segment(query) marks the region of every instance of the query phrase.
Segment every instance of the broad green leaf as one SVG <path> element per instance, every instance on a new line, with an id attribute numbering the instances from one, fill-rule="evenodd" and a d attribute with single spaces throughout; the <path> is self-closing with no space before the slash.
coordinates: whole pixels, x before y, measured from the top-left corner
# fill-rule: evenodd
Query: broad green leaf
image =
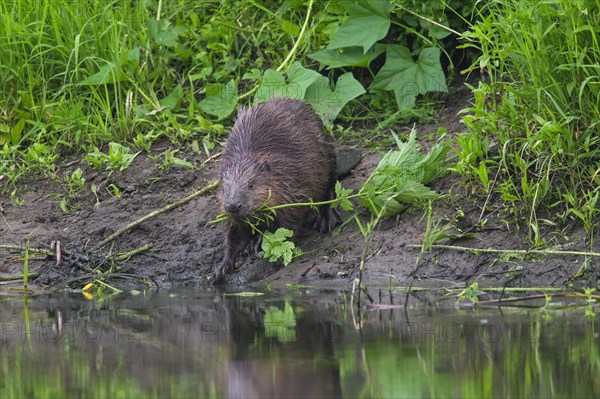
<path id="1" fill-rule="evenodd" d="M 374 59 L 385 51 L 385 46 L 376 44 L 364 54 L 362 47 L 357 46 L 334 49 L 326 49 L 318 51 L 309 55 L 309 57 L 327 66 L 327 69 L 344 67 L 348 66 L 355 67 L 368 67 L 372 60 Z"/>
<path id="2" fill-rule="evenodd" d="M 237 90 L 232 79 L 227 85 L 219 84 L 211 84 L 207 85 L 206 96 L 199 104 L 200 109 L 209 114 L 217 116 L 219 120 L 231 115 L 237 104 Z"/>
<path id="3" fill-rule="evenodd" d="M 428 35 L 433 38 L 439 40 L 444 39 L 452 33 L 448 30 L 443 28 L 425 21 L 422 21 L 422 26 L 428 30 Z M 439 24 L 446 26 L 448 25 L 448 21 L 444 20 Z"/>
<path id="4" fill-rule="evenodd" d="M 273 97 L 282 97 L 297 99 L 304 99 L 306 94 L 307 88 L 313 84 L 318 79 L 323 76 L 314 70 L 305 68 L 298 62 L 294 62 L 290 67 L 287 73 L 288 83 L 286 83 L 283 73 L 269 69 L 265 71 L 260 86 L 254 99 L 254 104 L 264 102 Z"/>
<path id="5" fill-rule="evenodd" d="M 130 62 L 136 69 L 139 65 L 140 57 L 140 53 L 141 47 L 137 46 L 128 52 L 127 57 L 127 61 Z"/>
<path id="6" fill-rule="evenodd" d="M 15 144 L 19 142 L 21 138 L 21 135 L 25 126 L 26 119 L 20 119 L 19 120 L 10 130 L 10 135 L 11 143 Z"/>
<path id="7" fill-rule="evenodd" d="M 167 19 L 163 19 L 159 20 L 149 19 L 148 21 L 148 25 L 151 36 L 154 40 L 156 44 L 168 47 L 174 47 L 178 45 L 177 39 L 186 31 L 182 26 L 170 27 L 170 23 Z"/>
<path id="8" fill-rule="evenodd" d="M 75 86 L 90 85 L 94 86 L 118 82 L 124 80 L 120 70 L 116 65 L 112 64 L 106 64 L 101 67 L 99 71 L 93 75 L 75 84 Z"/>
<path id="9" fill-rule="evenodd" d="M 0 145 L 5 145 L 10 141 L 10 137 L 9 133 L 11 129 L 8 125 L 0 123 Z"/>
<path id="10" fill-rule="evenodd" d="M 183 97 L 183 90 L 181 85 L 178 85 L 168 96 L 160 100 L 160 105 L 165 107 L 169 107 L 174 110 L 178 109 L 181 101 Z"/>
<path id="11" fill-rule="evenodd" d="M 305 100 L 312 105 L 314 110 L 321 118 L 326 125 L 330 125 L 337 116 L 341 110 L 347 103 L 365 92 L 365 90 L 359 82 L 353 77 L 352 73 L 348 72 L 338 78 L 335 90 L 331 90 L 328 79 L 322 76 L 313 84 L 307 89 Z"/>
<path id="12" fill-rule="evenodd" d="M 283 31 L 294 37 L 298 35 L 300 31 L 300 27 L 297 25 L 288 20 L 282 19 L 281 18 L 280 24 Z"/>
<path id="13" fill-rule="evenodd" d="M 390 21 L 389 14 L 394 7 L 388 0 L 371 0 L 369 1 L 344 1 L 340 3 L 346 10 L 349 16 L 338 28 L 334 34 L 327 48 L 332 49 L 355 46 L 362 47 L 365 54 L 373 45 L 374 43 L 386 36 L 390 26 Z"/>
<path id="14" fill-rule="evenodd" d="M 311 69 L 304 68 L 299 62 L 294 62 L 287 72 L 288 80 L 287 97 L 298 99 L 304 99 L 308 88 L 323 75 Z"/>
<path id="15" fill-rule="evenodd" d="M 194 165 L 188 161 L 176 157 L 172 157 L 171 162 L 176 165 L 187 167 L 191 169 L 194 169 Z"/>
<path id="16" fill-rule="evenodd" d="M 267 69 L 264 73 L 262 77 L 260 85 L 254 98 L 254 104 L 265 102 L 269 99 L 273 97 L 283 97 L 283 93 L 285 89 L 286 85 L 285 79 L 282 72 L 279 72 L 271 69 Z"/>
<path id="17" fill-rule="evenodd" d="M 390 90 L 394 91 L 397 103 L 400 109 L 407 108 L 414 108 L 416 96 L 430 92 L 447 92 L 445 77 L 440 62 L 440 50 L 436 47 L 429 47 L 422 50 L 416 63 L 413 59 L 408 48 L 397 45 L 387 45 L 386 62 L 375 78 L 370 87 L 371 90 Z"/>

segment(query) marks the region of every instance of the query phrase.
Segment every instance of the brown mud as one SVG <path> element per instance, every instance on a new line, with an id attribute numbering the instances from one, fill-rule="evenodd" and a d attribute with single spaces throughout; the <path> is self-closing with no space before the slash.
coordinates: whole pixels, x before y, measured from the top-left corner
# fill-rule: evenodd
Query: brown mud
<path id="1" fill-rule="evenodd" d="M 52 241 L 60 241 L 62 249 L 68 251 L 59 267 L 55 258 L 35 257 L 30 260 L 30 272 L 40 273 L 32 282 L 38 286 L 69 286 L 80 289 L 96 267 L 103 271 L 111 270 L 102 260 L 112 253 L 150 245 L 153 249 L 130 258 L 111 282 L 116 287 L 139 287 L 140 277 L 159 286 L 210 285 L 212 269 L 221 261 L 223 250 L 223 227 L 208 223 L 218 215 L 217 191 L 213 191 L 169 212 L 160 215 L 125 233 L 101 251 L 94 248 L 98 243 L 122 227 L 155 210 L 181 199 L 218 178 L 219 158 L 215 157 L 199 168 L 207 158 L 182 147 L 176 155 L 198 166 L 196 170 L 174 165 L 164 170 L 157 167 L 158 163 L 146 154 L 139 154 L 127 170 L 110 175 L 95 172 L 85 163 L 74 159 L 62 161 L 54 177 L 36 178 L 20 184 L 17 195 L 24 203 L 16 206 L 7 195 L 0 196 L 0 244 L 24 245 L 29 237 L 31 247 L 49 247 Z M 407 286 L 412 282 L 414 286 L 458 288 L 478 282 L 480 287 L 566 287 L 577 288 L 598 285 L 598 260 L 591 259 L 587 273 L 580 277 L 574 277 L 581 271 L 585 258 L 580 256 L 529 256 L 525 259 L 499 254 L 474 254 L 470 252 L 434 249 L 423 255 L 418 267 L 411 278 L 420 251 L 412 245 L 421 245 L 426 222 L 423 210 L 413 207 L 399 217 L 383 221 L 373 233 L 363 275 L 363 283 L 368 287 Z M 225 278 L 227 286 L 283 287 L 287 284 L 304 284 L 348 289 L 358 275 L 364 241 L 355 223 L 349 222 L 339 234 L 323 235 L 307 227 L 296 235 L 295 241 L 305 253 L 286 267 L 277 266 L 252 254 L 243 254 L 237 261 L 237 272 Z M 436 243 L 478 248 L 513 249 L 528 250 L 527 232 L 502 219 L 499 197 L 490 197 L 482 217 L 488 221 L 481 230 L 478 223 L 485 197 L 475 196 L 451 174 L 432 185 L 437 191 L 449 195 L 434 203 L 434 219 L 452 221 L 463 231 L 473 234 L 468 238 L 442 240 Z M 420 142 L 426 147 L 439 127 L 445 127 L 450 136 L 465 130 L 457 113 L 470 102 L 470 90 L 458 84 L 444 100 L 445 108 L 435 116 L 436 124 L 416 125 Z M 557 250 L 590 251 L 581 223 L 568 226 L 550 227 L 543 237 Z M 86 189 L 69 203 L 80 208 L 67 213 L 59 209 L 60 196 L 66 194 L 62 176 L 78 167 L 84 170 Z M 352 174 L 343 180 L 343 186 L 357 190 L 380 160 L 379 151 L 368 150 Z M 0 249 L 0 276 L 22 272 L 23 260 L 12 250 Z M 171 145 L 164 143 L 155 145 L 151 152 L 153 158 Z M 120 199 L 111 194 L 111 183 L 122 191 Z M 400 126 L 398 132 L 407 133 L 411 126 Z M 98 197 L 90 191 L 91 183 L 97 187 Z M 600 251 L 600 246 L 595 244 L 594 252 Z"/>

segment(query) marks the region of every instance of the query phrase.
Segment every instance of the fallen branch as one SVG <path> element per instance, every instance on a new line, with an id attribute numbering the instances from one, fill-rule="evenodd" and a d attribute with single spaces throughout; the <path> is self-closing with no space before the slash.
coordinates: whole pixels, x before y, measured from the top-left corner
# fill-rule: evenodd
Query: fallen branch
<path id="1" fill-rule="evenodd" d="M 40 248 L 33 247 L 29 247 L 28 249 L 30 253 L 36 253 L 43 254 L 49 256 L 55 256 L 55 252 L 51 250 Z M 26 248 L 25 246 L 21 245 L 4 244 L 0 244 L 0 249 L 14 250 L 17 251 L 24 252 Z"/>
<path id="2" fill-rule="evenodd" d="M 502 254 L 507 253 L 527 255 L 531 254 L 536 255 L 552 255 L 563 256 L 567 255 L 600 257 L 600 253 L 594 252 L 568 251 L 546 250 L 529 250 L 507 249 L 493 249 L 475 248 L 459 246 L 443 245 L 431 245 L 430 249 L 446 249 L 460 251 L 468 251 L 476 254 L 487 253 L 500 253 Z M 421 249 L 421 245 L 408 245 L 408 247 Z"/>
<path id="3" fill-rule="evenodd" d="M 523 301 L 527 301 L 543 299 L 552 298 L 552 299 L 557 298 L 563 297 L 580 298 L 599 301 L 600 295 L 589 295 L 577 292 L 565 292 L 563 293 L 558 293 L 539 295 L 532 295 L 520 297 L 502 298 L 490 300 L 480 301 L 474 305 L 477 307 L 478 306 L 494 305 L 501 306 L 502 304 L 506 304 Z M 594 306 L 600 305 L 600 303 L 595 302 L 597 303 L 593 303 Z"/>
<path id="4" fill-rule="evenodd" d="M 0 281 L 18 281 L 22 282 L 24 277 L 24 274 L 0 274 Z M 39 276 L 39 273 L 35 272 L 31 272 L 27 274 L 29 278 L 34 278 Z"/>
<path id="5" fill-rule="evenodd" d="M 216 180 L 199 190 L 176 202 L 159 209 L 150 213 L 135 221 L 120 229 L 99 243 L 97 248 L 100 248 L 111 242 L 123 234 L 144 222 L 153 218 L 161 214 L 179 207 L 199 196 L 218 187 L 220 181 Z"/>
<path id="6" fill-rule="evenodd" d="M 121 262 L 125 262 L 127 261 L 132 257 L 151 250 L 154 248 L 150 245 L 144 245 L 144 246 L 127 251 L 116 254 L 116 259 Z"/>

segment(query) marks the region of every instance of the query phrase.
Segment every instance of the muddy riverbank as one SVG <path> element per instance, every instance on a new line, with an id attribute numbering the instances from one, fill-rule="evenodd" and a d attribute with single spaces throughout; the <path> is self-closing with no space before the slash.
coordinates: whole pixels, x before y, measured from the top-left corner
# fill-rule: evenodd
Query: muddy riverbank
<path id="1" fill-rule="evenodd" d="M 152 250 L 133 256 L 123 264 L 122 278 L 116 278 L 115 285 L 133 285 L 131 276 L 144 276 L 147 282 L 161 286 L 209 285 L 212 268 L 221 261 L 223 236 L 221 226 L 208 223 L 218 214 L 217 194 L 214 190 L 177 209 L 153 218 L 121 236 L 101 253 L 95 252 L 95 245 L 123 226 L 153 211 L 180 199 L 218 178 L 219 157 L 209 159 L 182 147 L 176 156 L 197 165 L 196 170 L 176 165 L 162 170 L 152 158 L 171 146 L 165 143 L 154 146 L 150 154 L 139 154 L 128 169 L 110 176 L 95 171 L 78 159 L 66 159 L 61 162 L 54 179 L 46 176 L 28 180 L 19 186 L 16 194 L 20 200 L 18 204 L 6 195 L 1 196 L 0 244 L 24 245 L 29 237 L 31 247 L 49 247 L 52 241 L 60 241 L 61 248 L 81 257 L 78 263 L 67 257 L 61 266 L 57 266 L 56 259 L 43 256 L 30 258 L 30 270 L 39 276 L 31 281 L 40 286 L 54 286 L 67 282 L 73 287 L 79 284 L 77 267 L 91 257 L 100 262 L 108 254 L 149 245 Z M 478 282 L 480 286 L 509 287 L 569 287 L 596 286 L 598 280 L 597 265 L 592 261 L 586 265 L 588 273 L 581 273 L 585 258 L 580 256 L 522 257 L 498 253 L 482 254 L 444 249 L 433 249 L 422 257 L 412 282 L 418 286 L 458 287 Z M 324 235 L 310 229 L 302 230 L 295 241 L 305 254 L 283 269 L 253 255 L 245 254 L 238 261 L 238 271 L 226 279 L 225 283 L 233 286 L 303 284 L 322 286 L 349 287 L 358 275 L 364 241 L 355 223 L 349 223 L 337 234 Z M 434 204 L 434 219 L 455 225 L 449 233 L 469 233 L 469 237 L 442 239 L 438 244 L 483 248 L 526 250 L 530 248 L 526 233 L 504 219 L 499 199 L 492 196 L 481 212 L 486 198 L 474 195 L 451 174 L 433 184 L 435 190 L 448 195 Z M 382 222 L 373 235 L 363 277 L 367 286 L 409 285 L 415 265 L 426 224 L 423 210 L 413 207 L 399 217 Z M 445 127 L 450 136 L 463 130 L 458 111 L 468 105 L 470 91 L 463 86 L 454 88 L 446 100 L 445 109 L 435 116 L 436 124 L 417 125 L 418 136 L 424 144 L 439 127 Z M 570 226 L 552 227 L 545 234 L 547 242 L 558 250 L 589 251 L 582 225 L 574 224 Z M 86 190 L 69 201 L 72 210 L 66 214 L 57 205 L 66 194 L 62 176 L 80 167 L 86 178 Z M 343 182 L 344 187 L 357 189 L 379 162 L 381 150 L 364 150 L 363 160 Z M 22 271 L 23 261 L 14 251 L 2 248 L 0 256 L 0 273 L 7 275 Z M 117 199 L 111 185 L 117 186 L 121 194 Z M 408 132 L 410 126 L 399 127 L 399 133 Z M 488 219 L 482 229 L 480 219 Z"/>

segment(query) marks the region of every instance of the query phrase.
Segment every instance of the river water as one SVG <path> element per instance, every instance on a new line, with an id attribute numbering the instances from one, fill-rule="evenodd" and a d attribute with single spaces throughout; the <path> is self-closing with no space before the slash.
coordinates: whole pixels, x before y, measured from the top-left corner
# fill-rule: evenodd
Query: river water
<path id="1" fill-rule="evenodd" d="M 565 397 L 600 398 L 600 317 L 586 316 L 585 309 L 566 306 L 547 309 L 476 309 L 459 307 L 452 303 L 442 307 L 421 306 L 363 311 L 357 315 L 357 306 L 350 306 L 348 293 L 301 289 L 284 293 L 255 296 L 232 296 L 213 291 L 151 291 L 135 295 L 127 293 L 90 299 L 79 293 L 63 293 L 28 298 L 0 297 L 0 398 L 65 398 L 69 397 L 128 398 L 154 397 L 321 398 L 333 397 L 404 398 Z"/>

